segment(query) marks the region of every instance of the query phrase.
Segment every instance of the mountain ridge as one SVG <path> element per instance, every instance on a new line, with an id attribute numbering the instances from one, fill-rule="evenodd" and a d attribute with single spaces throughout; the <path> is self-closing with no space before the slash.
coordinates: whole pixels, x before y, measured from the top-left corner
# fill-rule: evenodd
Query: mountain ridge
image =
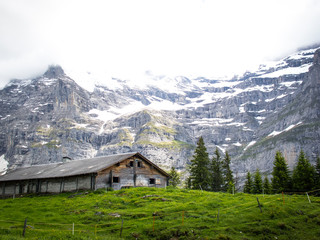
<path id="1" fill-rule="evenodd" d="M 0 93 L 1 124 L 0 131 L 0 154 L 2 161 L 7 161 L 10 169 L 21 166 L 61 161 L 64 155 L 76 159 L 137 150 L 164 168 L 174 166 L 183 172 L 190 160 L 197 138 L 203 135 L 210 155 L 217 147 L 223 152 L 227 150 L 232 158 L 232 169 L 240 175 L 258 168 L 265 174 L 270 173 L 277 144 L 266 145 L 267 149 L 263 150 L 263 143 L 287 134 L 287 139 L 292 138 L 292 132 L 307 126 L 306 124 L 318 124 L 319 114 L 319 59 L 319 50 L 310 49 L 301 51 L 270 65 L 261 65 L 256 72 L 247 73 L 230 81 L 201 78 L 192 79 L 177 76 L 170 86 L 174 85 L 174 90 L 166 91 L 169 85 L 161 88 L 156 84 L 133 89 L 123 80 L 115 79 L 121 88 L 113 86 L 99 85 L 92 91 L 84 89 L 66 75 L 60 66 L 51 66 L 44 75 L 34 79 L 11 81 Z M 308 143 L 315 141 L 319 130 L 312 127 L 313 131 L 302 131 L 298 137 L 299 141 L 284 141 L 282 150 L 296 153 L 302 147 L 312 158 L 320 152 L 319 147 L 307 147 L 303 142 L 304 135 L 314 133 Z M 160 76 L 156 81 L 167 83 L 171 81 Z M 295 112 L 297 106 L 301 109 L 309 110 L 301 114 Z M 308 122 L 304 122 L 305 115 L 314 117 Z M 294 162 L 293 156 L 288 160 L 291 168 Z M 311 95 L 311 100 L 304 95 Z"/>

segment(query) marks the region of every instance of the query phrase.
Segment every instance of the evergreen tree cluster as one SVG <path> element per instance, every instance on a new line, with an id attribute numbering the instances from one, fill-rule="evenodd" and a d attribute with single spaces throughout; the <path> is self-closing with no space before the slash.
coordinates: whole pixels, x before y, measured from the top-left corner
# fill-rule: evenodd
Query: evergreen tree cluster
<path id="1" fill-rule="evenodd" d="M 315 189 L 320 189 L 320 158 L 318 157 L 315 166 L 311 165 L 308 159 L 301 149 L 298 159 L 298 161 L 291 174 L 285 159 L 280 151 L 276 152 L 271 180 L 266 176 L 263 178 L 259 169 L 256 170 L 254 174 L 247 173 L 246 179 L 243 191 L 247 193 L 259 194 L 263 193 L 268 194 L 286 192 L 306 192 Z M 193 157 L 189 166 L 190 176 L 187 180 L 187 187 L 193 189 L 199 189 L 199 190 L 231 192 L 235 191 L 235 182 L 232 171 L 230 167 L 231 160 L 227 151 L 224 157 L 221 156 L 219 150 L 216 148 L 214 155 L 210 160 L 203 138 L 200 136 Z"/>
<path id="2" fill-rule="evenodd" d="M 291 192 L 306 192 L 315 189 L 320 189 L 320 159 L 318 156 L 315 166 L 312 166 L 302 150 L 301 149 L 298 159 L 297 163 L 293 170 L 293 174 L 290 174 L 287 163 L 286 163 L 285 159 L 280 151 L 276 152 L 275 159 L 273 164 L 272 179 L 270 184 L 268 177 L 265 177 L 262 184 L 262 178 L 259 169 L 255 172 L 254 176 L 249 172 L 247 173 L 246 180 L 244 187 L 244 192 L 257 194 L 263 192 L 267 194 L 270 193 Z"/>
<path id="3" fill-rule="evenodd" d="M 259 169 L 257 169 L 253 176 L 252 176 L 250 172 L 247 173 L 246 180 L 244 188 L 244 193 L 260 194 L 264 193 L 266 194 L 270 194 L 272 191 L 270 183 L 268 177 L 264 177 L 264 180 L 262 180 L 262 176 Z"/>
<path id="4" fill-rule="evenodd" d="M 197 144 L 193 157 L 189 166 L 190 176 L 187 181 L 187 187 L 193 189 L 197 189 L 211 191 L 217 191 L 230 192 L 230 193 L 234 191 L 234 182 L 233 173 L 230 167 L 231 160 L 227 151 L 224 158 L 222 158 L 218 149 L 216 148 L 213 158 L 210 160 L 204 141 L 202 137 L 200 137 Z"/>

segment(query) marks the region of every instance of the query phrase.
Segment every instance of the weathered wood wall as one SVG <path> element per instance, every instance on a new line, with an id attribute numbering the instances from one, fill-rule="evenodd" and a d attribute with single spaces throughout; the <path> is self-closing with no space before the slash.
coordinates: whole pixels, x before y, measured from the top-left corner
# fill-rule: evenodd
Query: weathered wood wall
<path id="1" fill-rule="evenodd" d="M 78 176 L 74 176 L 59 178 L 38 179 L 34 180 L 12 181 L 4 182 L 0 183 L 0 196 L 6 197 L 18 194 L 33 193 L 54 193 L 67 192 L 81 190 L 85 190 L 111 187 L 116 190 L 128 187 L 167 187 L 167 177 L 164 175 L 150 164 L 142 159 L 135 157 L 127 159 L 104 170 L 100 171 L 97 175 L 93 174 L 89 174 Z"/>
<path id="2" fill-rule="evenodd" d="M 99 172 L 96 179 L 96 188 L 102 188 L 111 187 L 116 190 L 123 188 L 130 187 L 167 187 L 167 177 L 161 173 L 150 164 L 146 162 L 142 159 L 136 157 L 132 157 L 124 161 L 109 168 Z M 119 182 L 114 182 L 114 177 L 118 178 Z M 150 179 L 154 179 L 154 184 L 150 183 Z M 130 162 L 134 162 L 131 165 Z"/>
<path id="3" fill-rule="evenodd" d="M 47 179 L 31 180 L 15 181 L 5 182 L 0 184 L 0 195 L 4 197 L 9 196 L 21 194 L 32 193 L 56 193 L 73 191 L 82 190 L 92 189 L 95 185 L 91 183 L 92 175 L 87 174 L 89 175 L 74 176 L 62 178 L 55 178 Z"/>

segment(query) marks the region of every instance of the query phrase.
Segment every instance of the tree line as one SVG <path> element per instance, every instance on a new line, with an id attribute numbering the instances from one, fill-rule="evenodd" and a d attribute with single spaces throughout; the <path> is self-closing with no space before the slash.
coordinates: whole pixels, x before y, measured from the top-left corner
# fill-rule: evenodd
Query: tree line
<path id="1" fill-rule="evenodd" d="M 216 148 L 213 158 L 210 161 L 209 155 L 205 146 L 204 141 L 202 137 L 200 137 L 197 144 L 193 157 L 189 166 L 190 177 L 187 180 L 187 188 L 194 189 L 198 189 L 210 191 L 217 191 L 230 192 L 234 191 L 234 179 L 232 170 L 230 168 L 230 164 L 231 160 L 227 151 L 223 159 L 220 154 L 218 149 Z"/>
<path id="2" fill-rule="evenodd" d="M 320 189 L 320 158 L 318 157 L 315 166 L 311 165 L 308 159 L 303 151 L 300 152 L 297 164 L 294 168 L 292 173 L 290 172 L 287 164 L 281 152 L 277 151 L 275 156 L 271 180 L 266 176 L 262 180 L 262 174 L 258 168 L 254 173 L 247 172 L 245 184 L 242 192 L 256 194 L 263 193 L 267 194 L 283 192 L 297 192 L 302 191 L 306 192 L 315 189 Z M 216 148 L 213 156 L 210 160 L 203 138 L 201 137 L 197 140 L 197 145 L 188 168 L 190 174 L 186 181 L 186 188 L 220 192 L 234 192 L 236 183 L 232 171 L 230 167 L 231 159 L 227 151 L 224 157 L 221 156 L 219 150 Z M 174 168 L 171 168 L 170 175 L 174 176 L 170 181 L 171 185 L 177 186 L 179 184 L 180 180 Z"/>
<path id="3" fill-rule="evenodd" d="M 249 172 L 247 173 L 244 188 L 244 193 L 256 193 L 258 194 L 263 192 L 268 194 L 272 193 L 289 192 L 305 192 L 317 189 L 320 189 L 320 159 L 318 156 L 315 167 L 310 162 L 303 151 L 301 150 L 299 155 L 297 164 L 294 167 L 293 171 L 290 172 L 287 164 L 281 152 L 279 151 L 276 152 L 275 159 L 273 163 L 273 168 L 271 182 L 269 180 L 267 176 L 265 176 L 263 182 L 259 169 L 257 169 L 253 175 Z"/>

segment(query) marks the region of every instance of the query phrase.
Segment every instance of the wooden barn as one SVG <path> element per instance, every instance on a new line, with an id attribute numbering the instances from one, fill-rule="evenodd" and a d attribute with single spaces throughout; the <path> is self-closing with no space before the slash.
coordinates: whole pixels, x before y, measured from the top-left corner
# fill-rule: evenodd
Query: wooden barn
<path id="1" fill-rule="evenodd" d="M 83 190 L 93 190 L 110 187 L 116 190 L 123 188 L 134 187 L 166 187 L 168 183 L 169 175 L 163 170 L 139 153 L 127 153 L 80 160 L 75 160 L 67 162 L 26 167 L 16 169 L 0 177 L 0 193 L 3 197 L 27 193 L 54 193 Z"/>

